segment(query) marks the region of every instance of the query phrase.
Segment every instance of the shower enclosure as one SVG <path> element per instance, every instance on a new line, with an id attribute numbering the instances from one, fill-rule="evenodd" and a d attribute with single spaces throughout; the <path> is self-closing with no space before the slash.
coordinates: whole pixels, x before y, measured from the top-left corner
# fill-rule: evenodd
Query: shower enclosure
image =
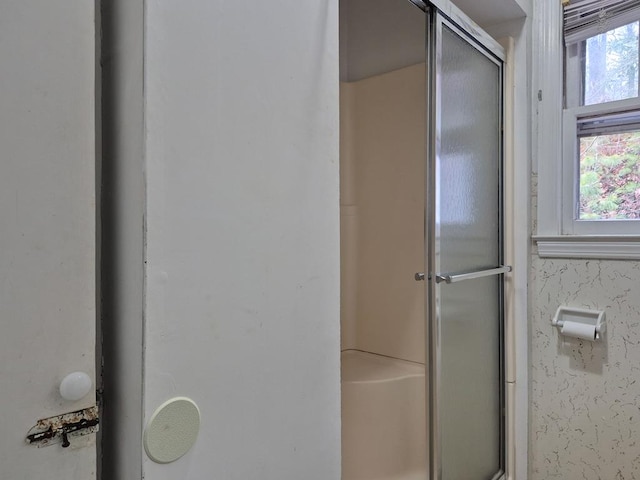
<path id="1" fill-rule="evenodd" d="M 504 275 L 511 270 L 503 262 L 503 49 L 448 1 L 377 0 L 365 11 L 359 0 L 345 0 L 341 6 L 344 61 L 341 96 L 342 345 L 343 349 L 343 480 L 494 480 L 505 476 Z"/>

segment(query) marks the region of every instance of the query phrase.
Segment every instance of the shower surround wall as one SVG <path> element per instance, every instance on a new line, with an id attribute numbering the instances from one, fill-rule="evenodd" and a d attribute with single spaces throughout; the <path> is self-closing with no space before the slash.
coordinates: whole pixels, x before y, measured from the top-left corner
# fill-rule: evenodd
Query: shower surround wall
<path id="1" fill-rule="evenodd" d="M 404 480 L 425 478 L 426 458 L 424 296 L 424 282 L 415 282 L 414 273 L 424 268 L 425 71 L 425 64 L 419 64 L 341 85 L 341 161 L 342 361 L 342 479 L 347 480 L 365 479 Z"/>
<path id="2" fill-rule="evenodd" d="M 531 343 L 530 462 L 530 480 L 562 479 L 611 480 L 630 480 L 640 478 L 640 347 L 640 261 L 561 259 L 539 258 L 534 246 L 531 257 L 530 294 Z M 604 310 L 607 316 L 607 331 L 602 342 L 590 342 L 563 338 L 550 323 L 558 305 L 566 305 Z M 535 175 L 533 186 L 533 219 L 537 200 Z"/>
<path id="3" fill-rule="evenodd" d="M 341 84 L 342 122 L 341 192 L 343 271 L 342 349 L 356 349 L 424 364 L 424 283 L 414 281 L 414 273 L 423 269 L 424 263 L 425 73 L 425 64 L 418 64 L 359 81 Z"/>

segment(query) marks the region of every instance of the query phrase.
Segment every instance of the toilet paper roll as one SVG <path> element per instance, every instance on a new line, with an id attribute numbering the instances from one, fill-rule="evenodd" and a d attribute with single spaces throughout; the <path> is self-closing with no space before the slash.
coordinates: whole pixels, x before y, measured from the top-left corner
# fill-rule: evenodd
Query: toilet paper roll
<path id="1" fill-rule="evenodd" d="M 596 337 L 596 329 L 595 325 L 593 325 L 577 322 L 568 321 L 564 320 L 561 332 L 563 335 L 576 338 L 592 341 L 595 341 Z"/>

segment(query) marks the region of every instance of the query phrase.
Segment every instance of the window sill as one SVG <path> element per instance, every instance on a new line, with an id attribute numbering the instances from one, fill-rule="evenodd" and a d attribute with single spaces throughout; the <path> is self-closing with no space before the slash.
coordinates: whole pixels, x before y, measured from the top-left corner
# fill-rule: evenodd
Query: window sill
<path id="1" fill-rule="evenodd" d="M 532 236 L 538 247 L 538 256 L 542 258 L 565 258 L 598 259 L 640 260 L 640 236 L 636 235 L 613 236 L 585 235 L 564 235 L 560 236 Z"/>

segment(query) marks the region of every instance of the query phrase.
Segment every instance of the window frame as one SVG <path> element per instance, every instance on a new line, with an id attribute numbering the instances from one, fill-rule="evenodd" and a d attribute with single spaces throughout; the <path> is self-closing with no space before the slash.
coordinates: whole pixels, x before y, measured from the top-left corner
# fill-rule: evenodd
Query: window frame
<path id="1" fill-rule="evenodd" d="M 563 168 L 562 175 L 562 233 L 569 235 L 592 235 L 596 234 L 605 235 L 611 235 L 640 234 L 640 219 L 618 220 L 578 220 L 578 211 L 580 173 L 577 125 L 580 119 L 628 111 L 640 111 L 640 97 L 636 98 L 591 105 L 568 108 L 563 110 L 562 138 L 563 142 L 562 161 Z"/>
<path id="2" fill-rule="evenodd" d="M 579 85 L 580 68 L 564 68 L 563 13 L 561 1 L 545 2 L 534 2 L 534 92 L 538 92 L 534 100 L 534 146 L 532 170 L 538 181 L 537 202 L 537 230 L 534 234 L 540 256 L 547 257 L 580 258 L 613 258 L 640 259 L 640 220 L 576 220 L 574 216 L 579 180 L 576 156 L 577 144 L 577 120 L 582 117 L 614 112 L 621 108 L 640 108 L 640 98 L 564 109 L 564 81 Z M 576 48 L 574 58 L 567 58 L 568 62 L 581 62 Z M 570 91 L 575 95 L 580 95 L 580 87 Z"/>

